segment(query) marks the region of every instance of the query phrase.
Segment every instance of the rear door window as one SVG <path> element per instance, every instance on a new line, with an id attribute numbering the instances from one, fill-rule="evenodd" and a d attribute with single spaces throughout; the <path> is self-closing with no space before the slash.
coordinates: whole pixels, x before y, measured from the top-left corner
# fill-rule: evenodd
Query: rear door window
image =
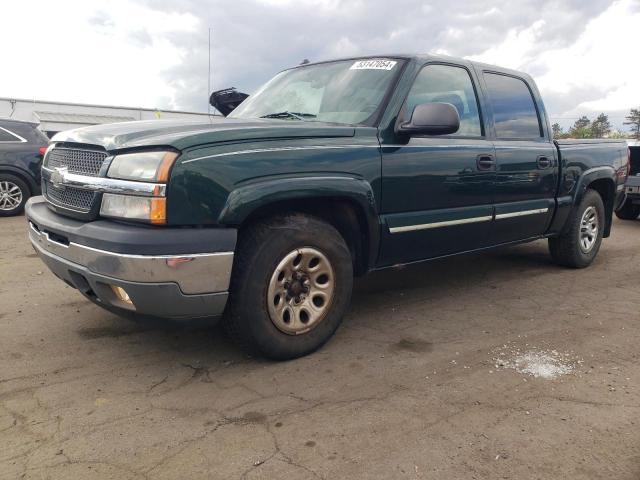
<path id="1" fill-rule="evenodd" d="M 3 143 L 19 143 L 24 141 L 21 137 L 15 134 L 9 130 L 2 127 L 0 127 L 0 142 Z"/>
<path id="2" fill-rule="evenodd" d="M 495 131 L 498 139 L 536 139 L 543 136 L 537 109 L 531 92 L 527 84 L 520 78 L 494 73 L 484 72 L 484 77 L 488 92 L 489 100 L 493 108 Z"/>

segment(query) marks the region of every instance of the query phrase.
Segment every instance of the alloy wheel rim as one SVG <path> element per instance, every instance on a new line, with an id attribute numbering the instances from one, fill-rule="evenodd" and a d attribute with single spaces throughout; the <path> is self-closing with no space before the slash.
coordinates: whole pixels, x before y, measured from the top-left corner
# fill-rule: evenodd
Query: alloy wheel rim
<path id="1" fill-rule="evenodd" d="M 12 182 L 8 181 L 0 181 L 0 210 L 6 211 L 10 211 L 16 209 L 21 203 L 23 199 L 22 191 L 19 186 Z"/>
<path id="2" fill-rule="evenodd" d="M 287 334 L 296 335 L 305 333 L 316 327 L 327 315 L 333 300 L 335 289 L 335 277 L 333 268 L 327 256 L 318 249 L 311 247 L 302 247 L 294 250 L 285 255 L 273 272 L 269 282 L 267 297 L 268 312 L 272 323 L 281 331 Z"/>
<path id="3" fill-rule="evenodd" d="M 589 206 L 583 213 L 580 224 L 580 247 L 583 253 L 589 253 L 593 248 L 596 243 L 598 236 L 598 231 L 599 225 L 597 211 L 594 206 Z"/>

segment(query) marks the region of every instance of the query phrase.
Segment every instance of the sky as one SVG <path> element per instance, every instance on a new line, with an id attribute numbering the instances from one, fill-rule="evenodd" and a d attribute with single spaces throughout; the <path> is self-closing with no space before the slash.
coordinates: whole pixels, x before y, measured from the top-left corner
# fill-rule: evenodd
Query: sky
<path id="1" fill-rule="evenodd" d="M 605 111 L 616 128 L 622 128 L 623 117 L 632 108 L 640 108 L 640 63 L 637 59 L 638 33 L 640 29 L 640 0 L 513 0 L 509 1 L 451 0 L 181 0 L 22 0 L 4 5 L 0 39 L 4 61 L 0 73 L 0 97 L 8 97 L 207 112 L 209 82 L 214 90 L 233 86 L 249 94 L 279 71 L 308 59 L 312 61 L 369 54 L 431 52 L 473 59 L 525 71 L 535 77 L 552 120 L 568 128 L 583 113 L 592 117 Z M 208 79 L 209 29 L 211 29 L 211 75 Z"/>

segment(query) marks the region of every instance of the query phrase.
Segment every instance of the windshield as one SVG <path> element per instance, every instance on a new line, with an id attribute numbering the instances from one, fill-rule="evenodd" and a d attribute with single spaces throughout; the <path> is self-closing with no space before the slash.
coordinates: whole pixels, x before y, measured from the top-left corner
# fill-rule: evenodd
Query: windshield
<path id="1" fill-rule="evenodd" d="M 401 61 L 386 59 L 368 59 L 331 62 L 300 67 L 281 72 L 237 107 L 228 117 L 233 118 L 277 118 L 301 121 L 321 121 L 348 124 L 366 123 L 379 108 L 393 80 L 401 66 Z"/>

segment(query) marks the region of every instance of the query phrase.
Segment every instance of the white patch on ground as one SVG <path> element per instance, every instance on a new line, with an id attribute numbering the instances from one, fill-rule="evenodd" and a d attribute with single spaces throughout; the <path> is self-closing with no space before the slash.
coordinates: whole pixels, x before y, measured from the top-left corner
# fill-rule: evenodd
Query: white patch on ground
<path id="1" fill-rule="evenodd" d="M 578 363 L 580 365 L 583 361 L 569 353 L 561 353 L 556 350 L 536 349 L 532 349 L 526 344 L 527 350 L 523 351 L 513 345 L 504 345 L 503 347 L 492 352 L 496 356 L 493 358 L 496 369 L 512 369 L 522 374 L 545 379 L 552 380 L 564 375 L 571 374 Z"/>

